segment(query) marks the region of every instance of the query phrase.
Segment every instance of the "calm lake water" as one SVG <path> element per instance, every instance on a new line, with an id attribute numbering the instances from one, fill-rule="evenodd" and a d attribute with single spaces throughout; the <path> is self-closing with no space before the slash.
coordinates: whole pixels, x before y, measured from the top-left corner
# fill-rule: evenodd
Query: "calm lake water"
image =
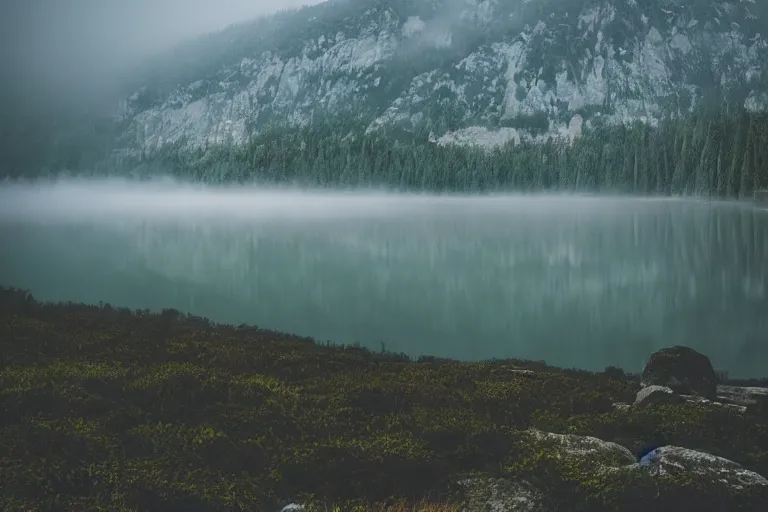
<path id="1" fill-rule="evenodd" d="M 678 343 L 691 346 L 710 356 L 715 367 L 743 377 L 768 375 L 768 211 L 748 205 L 687 200 L 574 197 L 499 197 L 473 198 L 191 189 L 177 186 L 77 183 L 33 188 L 7 185 L 0 187 L 0 285 L 28 288 L 38 299 L 65 300 L 159 310 L 168 307 L 229 323 L 247 323 L 336 342 L 355 343 L 416 355 L 427 354 L 470 360 L 512 357 L 546 360 L 549 364 L 599 370 L 610 364 L 638 372 L 651 351 Z"/>

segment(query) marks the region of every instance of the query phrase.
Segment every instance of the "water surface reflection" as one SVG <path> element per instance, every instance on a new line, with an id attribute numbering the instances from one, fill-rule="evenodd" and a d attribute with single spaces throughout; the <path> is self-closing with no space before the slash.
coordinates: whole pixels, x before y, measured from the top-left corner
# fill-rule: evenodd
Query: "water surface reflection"
<path id="1" fill-rule="evenodd" d="M 611 363 L 636 372 L 652 350 L 674 344 L 688 344 L 709 355 L 716 367 L 744 377 L 768 374 L 768 213 L 742 205 L 676 200 L 569 198 L 517 198 L 469 199 L 389 198 L 392 204 L 343 208 L 344 197 L 334 198 L 342 208 L 300 214 L 301 196 L 294 196 L 296 209 L 283 204 L 284 214 L 232 214 L 224 208 L 203 211 L 168 209 L 164 215 L 126 211 L 111 216 L 30 214 L 4 213 L 1 224 L 0 283 L 27 288 L 42 299 L 109 303 L 137 308 L 172 307 L 225 322 L 248 323 L 340 342 L 357 341 L 377 349 L 383 340 L 389 349 L 419 355 L 424 353 L 466 359 L 509 357 L 544 359 L 555 365 L 600 369 Z"/>

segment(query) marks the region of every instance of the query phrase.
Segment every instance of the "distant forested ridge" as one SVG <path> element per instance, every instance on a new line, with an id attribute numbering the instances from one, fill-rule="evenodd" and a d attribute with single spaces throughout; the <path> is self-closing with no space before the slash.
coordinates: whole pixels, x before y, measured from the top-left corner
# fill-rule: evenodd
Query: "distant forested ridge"
<path id="1" fill-rule="evenodd" d="M 276 126 L 252 138 L 246 145 L 221 145 L 189 150 L 182 143 L 165 146 L 155 153 L 127 157 L 114 155 L 84 174 L 142 177 L 166 175 L 182 180 L 215 184 L 238 183 L 285 184 L 315 187 L 380 187 L 404 191 L 449 192 L 544 191 L 607 192 L 660 195 L 691 195 L 737 198 L 750 197 L 755 190 L 768 188 L 768 114 L 724 107 L 718 110 L 700 111 L 684 117 L 664 119 L 656 127 L 641 123 L 591 128 L 573 140 L 549 138 L 546 143 L 511 142 L 491 150 L 485 148 L 435 144 L 424 129 L 416 134 L 392 128 L 366 132 L 366 125 L 354 121 L 326 119 L 301 128 Z"/>
<path id="2" fill-rule="evenodd" d="M 768 1 L 710 2 L 595 0 L 536 0 L 520 2 L 477 0 L 347 0 L 327 2 L 236 25 L 183 44 L 145 63 L 107 100 L 83 109 L 35 99 L 31 110 L 0 91 L 0 176 L 31 177 L 67 174 L 142 176 L 164 174 L 207 183 L 251 182 L 326 187 L 386 187 L 394 190 L 471 192 L 559 190 L 745 197 L 765 186 L 766 114 L 768 110 Z M 523 143 L 482 150 L 510 139 Z M 573 142 L 556 138 L 579 132 L 583 134 Z"/>

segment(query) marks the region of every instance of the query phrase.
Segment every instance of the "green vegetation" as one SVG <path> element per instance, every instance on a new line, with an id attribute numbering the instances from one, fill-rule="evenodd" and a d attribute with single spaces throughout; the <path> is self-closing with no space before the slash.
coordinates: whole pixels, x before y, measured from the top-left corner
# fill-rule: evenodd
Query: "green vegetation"
<path id="1" fill-rule="evenodd" d="M 180 144 L 166 146 L 158 153 L 108 167 L 112 173 L 140 175 L 168 174 L 181 179 L 211 183 L 252 182 L 275 184 L 296 184 L 318 187 L 384 187 L 407 191 L 453 192 L 536 191 L 620 192 L 642 194 L 671 194 L 728 197 L 750 197 L 753 191 L 768 187 L 768 114 L 722 109 L 663 121 L 657 128 L 638 122 L 628 126 L 600 126 L 586 131 L 572 143 L 551 139 L 545 143 L 510 143 L 491 152 L 478 147 L 441 146 L 429 141 L 426 127 L 414 134 L 393 128 L 366 133 L 364 125 L 329 118 L 303 128 L 275 128 L 255 137 L 245 146 L 220 146 L 188 151 Z M 539 118 L 528 121 L 520 119 L 513 122 L 539 127 Z M 449 110 L 439 119 L 450 124 L 454 113 Z"/>
<path id="2" fill-rule="evenodd" d="M 431 504 L 413 510 L 449 512 L 464 499 L 454 483 L 461 476 L 523 477 L 536 483 L 556 510 L 646 510 L 648 506 L 678 505 L 681 495 L 691 504 L 718 503 L 725 489 L 693 475 L 655 479 L 634 471 L 612 478 L 573 456 L 558 456 L 554 446 L 534 439 L 529 428 L 640 442 L 664 438 L 666 443 L 710 451 L 768 475 L 768 422 L 721 407 L 689 404 L 619 411 L 611 403 L 632 400 L 639 385 L 615 370 L 602 374 L 556 369 L 537 363 L 510 360 L 470 363 L 424 358 L 412 362 L 405 356 L 346 346 L 324 346 L 311 340 L 250 327 L 218 325 L 168 309 L 159 314 L 102 306 L 39 303 L 22 291 L 0 289 L 0 510 L 274 510 L 279 499 L 291 498 L 320 506 L 334 504 L 347 511 L 355 506 L 390 503 L 393 512 L 426 498 Z M 738 498 L 746 506 L 768 497 L 744 492 Z"/>
<path id="3" fill-rule="evenodd" d="M 515 118 L 504 119 L 499 122 L 499 126 L 515 128 L 519 130 L 526 130 L 533 136 L 543 135 L 549 130 L 550 124 L 546 114 L 542 113 L 536 113 L 538 114 L 522 115 Z"/>
<path id="4" fill-rule="evenodd" d="M 221 145 L 187 150 L 184 141 L 167 145 L 154 153 L 131 157 L 115 156 L 104 159 L 104 152 L 94 149 L 83 154 L 74 135 L 38 152 L 37 157 L 48 158 L 46 165 L 34 172 L 28 161 L 9 167 L 8 177 L 32 179 L 58 176 L 57 167 L 78 175 L 148 177 L 166 174 L 185 181 L 215 184 L 238 183 L 281 184 L 334 188 L 381 187 L 404 191 L 455 192 L 548 191 L 590 192 L 617 192 L 648 195 L 689 195 L 713 197 L 748 198 L 757 190 L 768 188 L 768 113 L 751 113 L 739 108 L 699 111 L 685 117 L 665 120 L 655 127 L 638 122 L 628 126 L 608 126 L 598 123 L 572 142 L 550 138 L 545 142 L 508 143 L 491 151 L 484 148 L 436 144 L 428 139 L 432 128 L 456 129 L 461 125 L 460 113 L 448 106 L 429 110 L 429 122 L 410 132 L 396 126 L 368 132 L 364 123 L 317 114 L 314 124 L 305 127 L 275 126 L 254 137 L 245 146 Z M 502 125 L 541 133 L 548 121 L 539 115 L 505 120 Z M 101 165 L 88 164 L 102 158 Z M 106 138 L 103 133 L 94 143 Z"/>

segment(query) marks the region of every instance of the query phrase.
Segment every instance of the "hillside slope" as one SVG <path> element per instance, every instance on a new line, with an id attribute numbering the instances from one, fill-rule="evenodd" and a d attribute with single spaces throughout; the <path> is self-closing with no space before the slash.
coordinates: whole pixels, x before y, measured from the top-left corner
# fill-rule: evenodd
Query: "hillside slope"
<path id="1" fill-rule="evenodd" d="M 173 142 L 190 148 L 214 144 L 241 144 L 276 123 L 305 125 L 330 115 L 352 117 L 372 128 L 397 126 L 410 130 L 425 130 L 436 140 L 488 144 L 560 134 L 574 136 L 587 126 L 636 120 L 654 122 L 667 114 L 683 113 L 705 103 L 732 102 L 754 111 L 768 108 L 768 4 L 751 0 L 724 2 L 683 2 L 679 0 L 336 0 L 236 26 L 186 45 L 157 63 L 141 88 L 120 103 L 120 148 L 150 152 Z"/>
<path id="2" fill-rule="evenodd" d="M 367 510 L 393 512 L 410 508 L 387 508 L 382 504 L 429 499 L 458 505 L 431 510 L 520 510 L 487 506 L 506 495 L 518 503 L 527 493 L 498 493 L 483 481 L 532 483 L 537 510 L 641 511 L 677 511 L 683 499 L 690 510 L 762 511 L 768 495 L 768 418 L 714 402 L 659 403 L 644 407 L 627 406 L 641 386 L 615 369 L 600 374 L 553 368 L 540 363 L 515 360 L 462 362 L 424 357 L 416 361 L 391 353 L 376 353 L 354 346 L 324 346 L 307 339 L 246 326 L 218 325 L 168 309 L 160 313 L 76 304 L 43 304 L 21 291 L 0 289 L 0 510 L 127 510 L 274 511 L 291 498 L 318 506 L 307 510 Z M 645 468 L 635 463 L 629 449 L 659 443 L 675 455 Z M 466 506 L 454 483 L 469 478 L 480 484 Z"/>

